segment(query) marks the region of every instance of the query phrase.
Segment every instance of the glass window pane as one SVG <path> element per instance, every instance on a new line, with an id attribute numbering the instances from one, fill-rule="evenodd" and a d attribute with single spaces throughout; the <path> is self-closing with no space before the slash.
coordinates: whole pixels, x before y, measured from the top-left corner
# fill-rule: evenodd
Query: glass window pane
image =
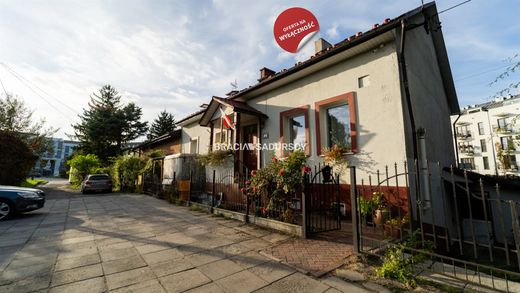
<path id="1" fill-rule="evenodd" d="M 290 135 L 290 142 L 296 145 L 298 145 L 302 147 L 305 146 L 306 142 L 305 127 L 305 119 L 304 115 L 299 115 L 301 116 L 295 116 L 290 118 L 289 121 L 291 130 Z"/>
<path id="2" fill-rule="evenodd" d="M 332 147 L 334 145 L 345 147 L 349 149 L 351 148 L 350 129 L 350 116 L 349 109 L 348 105 L 342 105 L 340 106 L 332 107 L 328 109 L 326 113 L 327 115 L 328 147 Z"/>

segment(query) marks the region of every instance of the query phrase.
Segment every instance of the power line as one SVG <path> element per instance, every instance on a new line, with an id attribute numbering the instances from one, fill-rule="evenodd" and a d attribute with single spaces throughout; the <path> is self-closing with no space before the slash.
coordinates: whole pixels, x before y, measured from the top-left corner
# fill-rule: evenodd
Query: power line
<path id="1" fill-rule="evenodd" d="M 39 97 L 48 105 L 59 113 L 66 119 L 73 123 L 75 122 L 66 114 L 61 111 L 49 101 L 39 93 L 36 91 L 22 79 L 15 73 L 11 71 L 10 71 L 8 67 L 5 67 L 9 73 L 10 73 L 24 85 Z M 5 66 L 6 65 L 0 62 L 0 64 L 4 65 Z"/>
<path id="2" fill-rule="evenodd" d="M 470 2 L 473 0 L 467 0 L 465 1 L 460 3 L 448 8 L 441 11 L 436 14 L 440 14 L 453 9 L 460 6 Z"/>
<path id="3" fill-rule="evenodd" d="M 5 88 L 1 78 L 0 79 L 0 83 L 7 98 L 8 94 Z"/>
<path id="4" fill-rule="evenodd" d="M 45 91 L 36 85 L 36 84 L 25 78 L 20 74 L 18 73 L 13 69 L 2 62 L 0 62 L 0 64 L 4 66 L 7 69 L 16 74 L 22 79 L 31 84 L 37 89 L 39 90 L 46 95 L 62 105 L 70 110 L 76 114 L 80 115 L 79 114 L 77 111 L 61 101 L 59 99 L 55 98 Z"/>
<path id="5" fill-rule="evenodd" d="M 510 63 L 512 64 L 509 64 L 494 68 L 490 69 L 477 73 L 466 76 L 460 78 L 455 80 L 456 81 L 460 81 L 469 79 L 475 77 L 491 72 L 504 68 L 508 67 L 514 64 L 515 63 Z"/>

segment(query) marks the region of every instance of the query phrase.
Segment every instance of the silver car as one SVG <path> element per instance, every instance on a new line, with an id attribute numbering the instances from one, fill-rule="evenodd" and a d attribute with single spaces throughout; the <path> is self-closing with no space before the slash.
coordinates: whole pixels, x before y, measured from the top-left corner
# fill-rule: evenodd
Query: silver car
<path id="1" fill-rule="evenodd" d="M 112 180 L 108 174 L 91 174 L 86 176 L 84 180 L 81 184 L 81 191 L 84 195 L 89 192 L 101 192 L 110 193 L 112 190 Z"/>

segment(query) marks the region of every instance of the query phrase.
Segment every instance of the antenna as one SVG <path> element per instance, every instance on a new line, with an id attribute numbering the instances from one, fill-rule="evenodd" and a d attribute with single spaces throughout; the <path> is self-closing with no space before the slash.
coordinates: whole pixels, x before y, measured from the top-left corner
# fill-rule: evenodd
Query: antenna
<path id="1" fill-rule="evenodd" d="M 234 90 L 238 89 L 238 84 L 236 78 L 233 83 L 232 81 L 230 84 L 233 89 Z"/>

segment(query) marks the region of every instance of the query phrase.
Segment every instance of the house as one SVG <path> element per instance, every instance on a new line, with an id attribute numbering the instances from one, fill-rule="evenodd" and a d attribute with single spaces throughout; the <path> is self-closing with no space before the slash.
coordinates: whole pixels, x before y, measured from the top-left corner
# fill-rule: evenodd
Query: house
<path id="1" fill-rule="evenodd" d="M 468 106 L 463 109 L 461 114 L 452 116 L 453 132 L 458 163 L 461 168 L 474 171 L 486 175 L 513 175 L 520 176 L 520 171 L 518 168 L 517 158 L 520 158 L 520 124 L 513 123 L 514 119 L 520 114 L 520 95 L 504 97 L 497 97 L 492 101 L 480 104 Z"/>
<path id="2" fill-rule="evenodd" d="M 393 19 L 386 19 L 380 24 L 374 24 L 371 30 L 357 33 L 334 45 L 322 39 L 315 42 L 315 54 L 305 61 L 296 63 L 293 67 L 276 72 L 267 68 L 261 68 L 258 83 L 239 91 L 231 91 L 225 98 L 214 96 L 203 109 L 181 120 L 178 124 L 181 128 L 181 152 L 187 154 L 205 154 L 224 145 L 235 147 L 233 158 L 235 173 L 261 168 L 275 156 L 284 157 L 290 152 L 284 146 L 298 145 L 304 149 L 311 166 L 323 163 L 323 151 L 333 145 L 341 145 L 349 150 L 345 153 L 349 163 L 357 168 L 358 178 L 377 180 L 377 170 L 384 172 L 386 166 L 408 162 L 408 170 L 418 161 L 422 170 L 427 167 L 425 162 L 437 162 L 441 167 L 456 163 L 452 137 L 450 116 L 460 112 L 436 6 L 433 1 Z M 411 173 L 400 170 L 410 176 L 406 180 L 410 182 L 408 195 L 425 203 L 425 219 L 434 209 L 429 205 L 431 194 L 441 194 L 441 183 L 429 184 L 429 176 L 440 178 L 440 169 L 433 176 L 427 171 L 416 177 L 425 184 L 417 183 Z M 347 191 L 350 181 L 348 171 L 339 178 L 343 191 L 340 199 L 347 204 L 351 201 Z M 442 205 L 442 201 L 436 201 L 434 205 Z M 232 127 L 224 127 L 225 121 Z M 260 147 L 248 148 L 243 145 Z"/>
<path id="3" fill-rule="evenodd" d="M 154 150 L 158 150 L 162 151 L 166 155 L 177 154 L 181 152 L 181 130 L 179 129 L 169 133 L 165 134 L 150 140 L 144 142 L 134 147 L 134 150 L 138 150 L 138 155 L 141 157 L 147 152 Z"/>

